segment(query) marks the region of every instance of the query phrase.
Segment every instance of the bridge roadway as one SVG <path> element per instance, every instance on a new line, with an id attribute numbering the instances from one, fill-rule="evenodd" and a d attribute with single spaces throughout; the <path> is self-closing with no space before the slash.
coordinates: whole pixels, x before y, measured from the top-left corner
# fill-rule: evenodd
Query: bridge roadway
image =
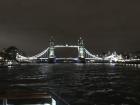
<path id="1" fill-rule="evenodd" d="M 78 60 L 78 58 L 54 58 L 57 60 Z M 41 60 L 48 60 L 50 58 L 38 58 Z M 85 58 L 85 60 L 96 60 L 93 58 Z"/>
<path id="2" fill-rule="evenodd" d="M 55 48 L 78 48 L 80 47 L 75 45 L 71 45 L 65 44 L 67 45 L 57 45 L 53 47 Z"/>

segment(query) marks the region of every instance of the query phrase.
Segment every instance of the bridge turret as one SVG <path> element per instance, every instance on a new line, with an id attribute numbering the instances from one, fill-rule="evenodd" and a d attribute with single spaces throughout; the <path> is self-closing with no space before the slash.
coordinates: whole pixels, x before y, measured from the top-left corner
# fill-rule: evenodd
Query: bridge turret
<path id="1" fill-rule="evenodd" d="M 49 41 L 50 48 L 51 46 L 55 46 L 54 45 L 55 40 L 54 39 L 52 35 Z"/>
<path id="2" fill-rule="evenodd" d="M 84 46 L 84 42 L 81 36 L 80 39 L 78 41 L 78 46 Z"/>
<path id="3" fill-rule="evenodd" d="M 49 47 L 49 53 L 48 62 L 50 63 L 54 63 L 55 62 L 55 58 L 54 47 L 54 38 L 52 36 L 49 42 L 50 46 Z"/>
<path id="4" fill-rule="evenodd" d="M 78 49 L 78 53 L 79 55 L 78 54 L 79 60 L 79 62 L 85 63 L 85 53 L 84 42 L 81 36 L 79 40 L 78 39 L 78 44 L 79 48 Z"/>

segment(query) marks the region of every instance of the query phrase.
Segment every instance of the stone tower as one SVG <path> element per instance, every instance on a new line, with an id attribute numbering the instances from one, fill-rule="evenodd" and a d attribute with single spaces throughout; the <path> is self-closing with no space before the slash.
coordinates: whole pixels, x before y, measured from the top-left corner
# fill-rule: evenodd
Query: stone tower
<path id="1" fill-rule="evenodd" d="M 80 39 L 78 41 L 78 47 L 79 45 L 78 52 L 79 62 L 84 63 L 85 63 L 85 53 L 84 42 L 81 36 Z"/>

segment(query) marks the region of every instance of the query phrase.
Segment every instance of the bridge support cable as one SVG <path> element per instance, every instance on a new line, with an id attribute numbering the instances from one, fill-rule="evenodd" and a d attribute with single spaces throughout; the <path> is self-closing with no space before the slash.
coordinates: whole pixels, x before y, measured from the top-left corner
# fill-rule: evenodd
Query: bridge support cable
<path id="1" fill-rule="evenodd" d="M 97 60 L 101 60 L 103 59 L 92 54 L 86 49 L 85 50 L 86 55 L 87 54 L 89 58 L 92 58 Z"/>
<path id="2" fill-rule="evenodd" d="M 22 61 L 27 60 L 25 61 L 29 60 L 33 60 L 38 58 L 42 56 L 46 53 L 48 52 L 49 48 L 48 46 L 48 48 L 40 53 L 30 57 L 26 57 L 21 55 L 17 53 L 17 58 L 16 56 L 17 60 L 21 61 L 24 60 Z"/>

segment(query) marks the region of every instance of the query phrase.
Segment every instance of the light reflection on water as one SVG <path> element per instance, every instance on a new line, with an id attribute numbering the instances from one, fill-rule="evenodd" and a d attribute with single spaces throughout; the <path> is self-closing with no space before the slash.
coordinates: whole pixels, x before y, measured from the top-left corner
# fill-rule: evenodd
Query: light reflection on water
<path id="1" fill-rule="evenodd" d="M 23 91 L 28 91 L 33 90 L 37 92 L 45 92 L 49 90 L 49 91 L 54 93 L 61 97 L 65 100 L 72 105 L 95 105 L 93 104 L 100 105 L 120 105 L 124 104 L 131 105 L 136 105 L 140 104 L 140 65 L 130 64 L 103 64 L 99 63 L 95 64 L 80 64 L 76 63 L 76 64 L 72 63 L 74 64 L 38 64 L 22 65 L 7 67 L 1 67 L 0 70 L 0 74 L 1 84 L 0 88 L 1 92 L 6 91 L 18 91 L 18 92 Z"/>

